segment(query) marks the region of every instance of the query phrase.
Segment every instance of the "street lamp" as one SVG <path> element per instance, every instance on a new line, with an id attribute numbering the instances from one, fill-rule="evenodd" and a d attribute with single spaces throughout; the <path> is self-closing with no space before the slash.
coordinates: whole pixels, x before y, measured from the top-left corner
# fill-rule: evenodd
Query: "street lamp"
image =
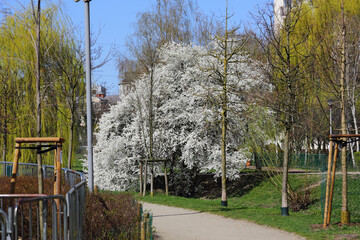
<path id="1" fill-rule="evenodd" d="M 89 2 L 92 0 L 83 0 L 85 7 L 85 27 L 86 49 L 86 88 L 87 122 L 87 139 L 88 161 L 88 184 L 89 190 L 91 193 L 94 189 L 93 163 L 93 154 L 92 137 L 93 133 L 92 128 L 92 114 L 91 107 L 92 103 L 91 94 L 91 67 L 90 34 L 90 11 Z M 81 0 L 73 0 L 77 2 Z"/>
<path id="2" fill-rule="evenodd" d="M 330 135 L 332 135 L 332 108 L 334 104 L 335 103 L 333 99 L 329 99 L 328 101 L 327 99 L 328 106 L 329 104 L 330 112 Z"/>

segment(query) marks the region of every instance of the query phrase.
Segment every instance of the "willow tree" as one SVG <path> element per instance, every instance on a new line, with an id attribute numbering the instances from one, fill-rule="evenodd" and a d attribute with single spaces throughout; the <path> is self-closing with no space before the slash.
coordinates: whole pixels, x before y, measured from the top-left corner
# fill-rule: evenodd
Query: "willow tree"
<path id="1" fill-rule="evenodd" d="M 2 28 L 3 32 L 2 37 L 6 39 L 6 43 L 3 47 L 5 53 L 2 57 L 10 66 L 15 65 L 22 68 L 21 74 L 26 78 L 32 81 L 26 81 L 27 83 L 22 84 L 17 83 L 17 89 L 24 92 L 23 96 L 28 100 L 25 112 L 32 114 L 34 120 L 31 124 L 29 122 L 25 125 L 36 125 L 34 136 L 40 137 L 41 135 L 42 124 L 41 105 L 41 97 L 40 93 L 41 83 L 41 75 L 40 71 L 41 65 L 40 41 L 41 4 L 40 6 L 41 1 L 39 0 L 36 5 L 33 1 L 31 2 L 30 9 L 23 13 L 17 13 L 12 16 L 8 16 L 5 20 L 5 24 L 6 28 Z M 37 154 L 39 186 L 39 193 L 43 193 L 42 174 L 42 162 L 40 154 Z M 16 64 L 11 63 L 9 60 L 21 62 Z M 19 125 L 24 128 L 24 124 Z M 18 113 L 22 113 L 21 109 Z M 18 129 L 22 132 L 23 129 Z"/>
<path id="2" fill-rule="evenodd" d="M 334 99 L 337 106 L 340 109 L 339 120 L 332 124 L 340 129 L 341 134 L 346 134 L 352 131 L 358 135 L 358 126 L 356 116 L 356 104 L 359 100 L 359 96 L 357 87 L 358 83 L 360 50 L 359 46 L 360 38 L 358 30 L 358 26 L 360 22 L 360 5 L 359 1 L 349 1 L 343 0 L 339 1 L 333 0 L 329 1 L 319 0 L 314 3 L 316 11 L 317 29 L 317 39 L 323 39 L 318 50 L 316 52 L 319 62 L 317 70 L 317 74 L 322 81 L 322 88 L 328 98 Z M 343 145 L 341 151 L 342 179 L 342 205 L 341 222 L 348 225 L 350 221 L 350 214 L 348 210 L 347 170 L 346 157 L 347 146 Z M 352 146 L 350 146 L 351 153 L 353 151 Z M 342 141 L 348 141 L 345 137 Z M 360 149 L 357 145 L 356 150 Z M 351 116 L 352 120 L 348 117 Z"/>
<path id="3" fill-rule="evenodd" d="M 47 71 L 47 78 L 53 79 L 53 83 L 47 90 L 47 98 L 52 100 L 46 102 L 47 108 L 52 110 L 52 118 L 56 120 L 57 125 L 56 129 L 57 135 L 65 137 L 67 146 L 64 151 L 67 156 L 67 167 L 71 169 L 73 157 L 74 158 L 79 137 L 79 132 L 80 118 L 84 115 L 83 111 L 85 91 L 83 52 L 80 47 L 81 45 L 76 39 L 69 23 L 64 18 L 63 21 L 57 24 L 58 28 L 57 32 L 53 32 L 59 36 L 53 38 L 53 47 L 49 50 L 51 55 L 48 65 L 51 65 L 51 71 Z"/>
<path id="4" fill-rule="evenodd" d="M 56 6 L 48 4 L 40 16 L 41 28 L 40 40 L 41 44 L 39 54 L 37 54 L 37 25 L 34 21 L 34 10 L 38 18 L 37 12 L 31 6 L 27 9 L 14 10 L 14 14 L 7 17 L 4 22 L 0 37 L 2 43 L 0 64 L 10 69 L 14 74 L 12 83 L 18 99 L 13 111 L 16 120 L 13 125 L 12 134 L 8 135 L 9 148 L 13 146 L 15 136 L 39 136 L 39 132 L 43 136 L 50 136 L 59 135 L 69 138 L 71 135 L 69 131 L 76 135 L 76 127 L 81 111 L 79 111 L 83 86 L 82 53 L 69 25 L 64 22 L 60 9 Z M 28 161 L 36 156 L 30 151 L 23 151 L 23 158 Z M 74 142 L 64 146 L 64 151 L 73 153 Z M 63 114 L 56 110 L 57 106 L 62 109 Z M 11 157 L 13 151 L 8 151 L 7 156 Z M 40 78 L 40 85 L 36 82 Z M 37 130 L 34 126 L 41 126 Z M 38 101 L 40 93 L 40 106 Z"/>
<path id="5" fill-rule="evenodd" d="M 0 66 L 0 129 L 1 139 L 0 141 L 2 145 L 1 149 L 2 155 L 2 161 L 7 161 L 8 141 L 8 137 L 12 132 L 13 124 L 16 118 L 14 113 L 15 107 L 16 102 L 17 104 L 17 96 L 14 81 L 16 78 L 16 73 L 10 71 L 8 68 Z"/>

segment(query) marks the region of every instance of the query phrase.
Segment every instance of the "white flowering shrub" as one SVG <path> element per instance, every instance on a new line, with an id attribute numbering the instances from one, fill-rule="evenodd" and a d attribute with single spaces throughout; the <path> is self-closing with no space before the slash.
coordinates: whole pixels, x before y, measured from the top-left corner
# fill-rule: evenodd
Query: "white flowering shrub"
<path id="1" fill-rule="evenodd" d="M 220 142 L 219 107 L 210 102 L 216 98 L 216 91 L 220 88 L 204 69 L 208 66 L 220 65 L 208 56 L 207 51 L 204 47 L 172 43 L 159 50 L 161 62 L 154 69 L 153 107 L 154 115 L 154 158 L 165 158 L 170 160 L 170 168 L 177 168 L 206 172 L 215 169 L 216 175 L 220 174 L 221 161 L 220 152 Z M 138 160 L 148 156 L 149 138 L 149 80 L 150 76 L 145 74 L 135 82 L 131 92 L 127 95 L 116 105 L 111 107 L 110 111 L 102 116 L 98 124 L 97 143 L 94 148 L 94 170 L 95 184 L 103 189 L 114 190 L 126 190 L 138 186 L 139 170 Z M 250 156 L 248 150 L 242 146 L 245 123 L 242 114 L 246 109 L 243 97 L 239 94 L 229 95 L 231 108 L 236 110 L 229 113 L 229 124 L 227 166 L 228 176 L 231 180 L 239 177 L 239 172 Z M 243 90 L 251 88 L 260 78 L 245 56 L 240 55 L 241 62 L 234 66 L 228 66 L 237 74 L 230 78 L 231 87 L 237 88 L 239 93 Z"/>

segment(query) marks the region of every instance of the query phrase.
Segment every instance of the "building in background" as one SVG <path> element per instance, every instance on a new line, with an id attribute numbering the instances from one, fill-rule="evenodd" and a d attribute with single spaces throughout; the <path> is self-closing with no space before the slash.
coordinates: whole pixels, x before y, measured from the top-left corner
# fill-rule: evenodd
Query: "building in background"
<path id="1" fill-rule="evenodd" d="M 291 5 L 292 0 L 274 0 L 274 28 L 276 31 L 280 28 L 281 28 L 284 21 L 284 19 L 286 15 L 286 10 L 289 5 L 290 3 Z"/>
<path id="2" fill-rule="evenodd" d="M 125 96 L 130 92 L 131 88 L 131 86 L 132 80 L 131 80 L 127 78 L 123 78 L 125 79 L 121 79 L 123 80 L 119 82 L 119 94 L 120 98 L 123 96 Z"/>
<path id="3" fill-rule="evenodd" d="M 106 94 L 107 90 L 104 86 L 98 85 L 93 85 L 92 90 L 92 98 L 94 117 L 94 123 L 96 124 L 104 113 L 108 111 L 112 105 L 114 105 L 120 100 L 119 95 L 108 95 Z"/>

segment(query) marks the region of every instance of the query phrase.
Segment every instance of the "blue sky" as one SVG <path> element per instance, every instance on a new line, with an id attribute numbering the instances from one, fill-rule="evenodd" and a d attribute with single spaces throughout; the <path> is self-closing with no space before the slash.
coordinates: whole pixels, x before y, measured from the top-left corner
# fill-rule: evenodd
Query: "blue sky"
<path id="1" fill-rule="evenodd" d="M 124 44 L 127 37 L 132 34 L 133 24 L 136 19 L 137 13 L 145 11 L 151 7 L 157 0 L 93 0 L 90 2 L 91 32 L 98 33 L 101 27 L 100 35 L 97 40 L 97 45 L 101 45 L 105 53 L 113 43 L 120 54 L 127 54 Z M 118 94 L 118 82 L 116 64 L 116 57 L 114 59 L 101 68 L 93 72 L 93 76 L 92 81 L 106 86 L 108 90 L 108 94 Z M 251 19 L 249 12 L 254 12 L 256 5 L 262 5 L 270 0 L 229 0 L 229 9 L 233 16 L 233 20 L 239 23 L 241 22 L 247 24 Z M 74 25 L 79 28 L 82 36 L 84 36 L 84 4 L 82 0 L 76 3 L 74 0 L 61 0 L 63 4 L 63 9 L 65 13 L 71 17 Z M 224 16 L 226 0 L 197 0 L 200 10 L 207 14 L 214 14 L 218 17 Z M 29 2 L 29 0 L 0 0 L 0 3 L 5 1 L 13 5 L 18 1 L 23 2 Z"/>

